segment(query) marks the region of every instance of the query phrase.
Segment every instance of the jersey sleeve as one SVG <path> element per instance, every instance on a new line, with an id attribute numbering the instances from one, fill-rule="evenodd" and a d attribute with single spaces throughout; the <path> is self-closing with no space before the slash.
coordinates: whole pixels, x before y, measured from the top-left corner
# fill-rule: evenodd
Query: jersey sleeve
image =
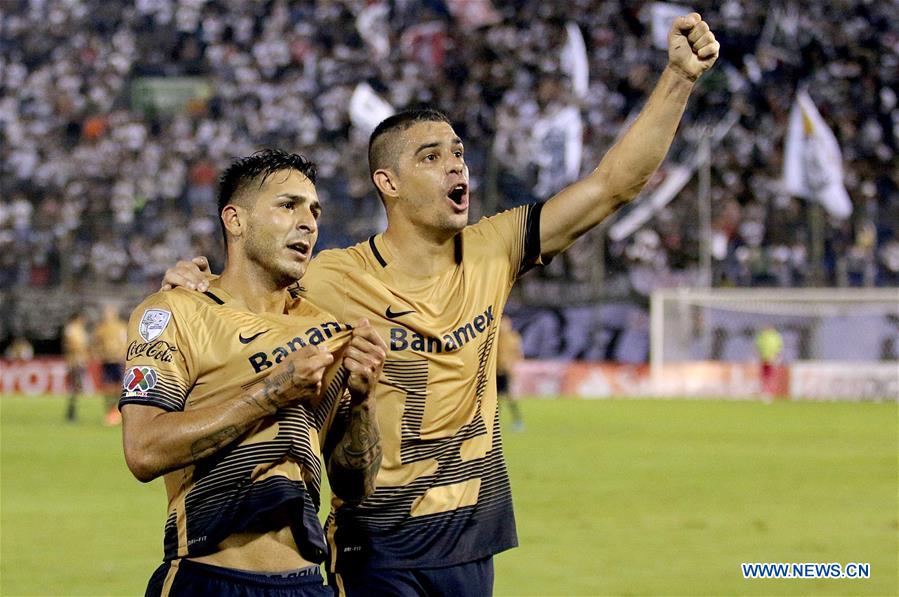
<path id="1" fill-rule="evenodd" d="M 157 407 L 170 412 L 184 410 L 187 395 L 195 380 L 193 357 L 188 349 L 186 328 L 190 314 L 174 308 L 171 293 L 159 293 L 148 298 L 132 313 L 128 325 L 125 370 L 119 408 L 127 404 L 138 404 Z"/>
<path id="2" fill-rule="evenodd" d="M 485 242 L 479 244 L 488 246 L 492 244 L 504 252 L 508 259 L 513 281 L 537 265 L 545 265 L 550 261 L 541 257 L 540 234 L 540 216 L 543 206 L 542 202 L 518 207 L 483 219 L 471 227 L 473 233 L 483 236 Z"/>

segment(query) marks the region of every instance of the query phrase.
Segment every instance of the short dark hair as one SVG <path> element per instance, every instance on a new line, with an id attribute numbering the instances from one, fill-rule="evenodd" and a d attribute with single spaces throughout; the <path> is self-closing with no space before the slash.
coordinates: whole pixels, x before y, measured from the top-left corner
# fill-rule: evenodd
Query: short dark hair
<path id="1" fill-rule="evenodd" d="M 241 158 L 232 163 L 221 175 L 219 179 L 218 210 L 220 216 L 224 207 L 235 202 L 235 197 L 245 192 L 252 183 L 257 181 L 260 188 L 270 176 L 279 171 L 286 170 L 294 170 L 303 174 L 314 185 L 316 181 L 317 165 L 299 154 L 289 153 L 279 149 L 272 149 L 268 148 L 257 151 L 250 156 Z M 227 234 L 224 226 L 224 222 L 220 220 L 224 239 L 227 247 Z"/>
<path id="2" fill-rule="evenodd" d="M 387 142 L 389 133 L 406 130 L 417 123 L 426 122 L 443 122 L 452 125 L 450 119 L 440 110 L 428 108 L 406 110 L 393 115 L 380 122 L 371 134 L 369 141 L 368 154 L 370 174 L 381 168 L 393 165 L 396 158 L 394 144 Z"/>

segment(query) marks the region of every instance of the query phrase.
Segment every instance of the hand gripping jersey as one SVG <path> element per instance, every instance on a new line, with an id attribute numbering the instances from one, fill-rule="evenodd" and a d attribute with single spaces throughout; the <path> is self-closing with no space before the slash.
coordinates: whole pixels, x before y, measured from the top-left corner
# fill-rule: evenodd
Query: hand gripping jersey
<path id="1" fill-rule="evenodd" d="M 214 552 L 218 543 L 235 532 L 279 530 L 285 526 L 283 511 L 291 513 L 288 522 L 301 556 L 314 563 L 325 559 L 326 545 L 317 514 L 320 500 L 321 448 L 338 407 L 349 408 L 344 396 L 347 372 L 340 364 L 340 354 L 350 338 L 350 328 L 303 299 L 291 299 L 286 314 L 254 314 L 231 305 L 232 299 L 222 290 L 214 287 L 204 294 L 180 289 L 152 294 L 133 312 L 128 328 L 128 345 L 120 407 L 129 404 L 149 405 L 169 411 L 184 411 L 222 404 L 252 389 L 291 353 L 308 344 L 323 345 L 336 356 L 325 374 L 321 399 L 316 405 L 296 405 L 260 420 L 236 441 L 210 457 L 165 475 L 169 507 L 165 528 L 164 551 L 165 560 Z"/>
<path id="2" fill-rule="evenodd" d="M 343 571 L 355 565 L 388 568 L 442 567 L 477 560 L 517 545 L 509 482 L 502 453 L 495 384 L 498 322 L 514 280 L 539 261 L 539 205 L 518 208 L 483 220 L 464 229 L 456 238 L 456 264 L 438 275 L 424 278 L 392 267 L 395 257 L 380 235 L 347 249 L 323 251 L 311 264 L 301 283 L 303 292 L 317 303 L 327 305 L 341 321 L 354 321 L 366 316 L 388 345 L 388 356 L 375 394 L 384 455 L 373 495 L 354 507 L 334 498 L 327 527 L 332 571 Z M 414 256 L 401 256 L 406 263 L 414 262 Z"/>

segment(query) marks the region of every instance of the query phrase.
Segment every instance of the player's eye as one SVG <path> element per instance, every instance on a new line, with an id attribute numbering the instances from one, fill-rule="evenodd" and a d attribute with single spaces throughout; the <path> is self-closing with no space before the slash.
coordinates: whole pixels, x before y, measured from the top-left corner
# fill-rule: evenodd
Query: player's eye
<path id="1" fill-rule="evenodd" d="M 454 151 L 454 156 L 460 159 L 462 159 L 464 155 L 464 152 L 461 150 L 458 150 Z"/>
<path id="2" fill-rule="evenodd" d="M 427 154 L 424 158 L 425 161 L 433 162 L 437 159 L 437 155 L 434 153 L 429 153 L 431 154 Z"/>

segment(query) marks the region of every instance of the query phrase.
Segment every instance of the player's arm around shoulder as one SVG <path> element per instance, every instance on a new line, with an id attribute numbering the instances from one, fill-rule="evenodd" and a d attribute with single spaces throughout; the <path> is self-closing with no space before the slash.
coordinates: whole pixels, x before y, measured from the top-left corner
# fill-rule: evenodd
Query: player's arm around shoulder
<path id="1" fill-rule="evenodd" d="M 335 420 L 329 431 L 324 453 L 329 480 L 333 493 L 346 503 L 358 503 L 373 493 L 382 457 L 380 431 L 377 423 L 375 393 L 387 352 L 386 345 L 367 320 L 363 319 L 353 328 L 353 335 L 343 355 L 343 364 L 349 374 L 347 385 L 349 397 L 349 408 L 346 416 Z"/>
<path id="2" fill-rule="evenodd" d="M 190 389 L 198 378 L 200 365 L 194 362 L 190 321 L 196 314 L 196 299 L 188 290 L 155 294 L 136 310 L 129 325 L 128 359 L 121 403 L 123 422 L 123 443 L 126 463 L 136 478 L 146 482 L 166 473 L 195 463 L 216 453 L 239 439 L 260 419 L 273 415 L 280 409 L 298 402 L 318 400 L 324 369 L 334 361 L 331 354 L 314 346 L 307 346 L 292 354 L 276 367 L 258 384 L 223 403 L 192 409 L 185 409 Z"/>
<path id="3" fill-rule="evenodd" d="M 540 238 L 543 254 L 550 257 L 564 250 L 582 234 L 598 224 L 622 205 L 635 198 L 665 157 L 673 139 L 695 81 L 716 62 L 720 47 L 709 27 L 696 12 L 674 20 L 669 32 L 668 63 L 651 95 L 632 126 L 606 154 L 592 173 L 564 189 L 547 202 L 541 216 Z"/>

